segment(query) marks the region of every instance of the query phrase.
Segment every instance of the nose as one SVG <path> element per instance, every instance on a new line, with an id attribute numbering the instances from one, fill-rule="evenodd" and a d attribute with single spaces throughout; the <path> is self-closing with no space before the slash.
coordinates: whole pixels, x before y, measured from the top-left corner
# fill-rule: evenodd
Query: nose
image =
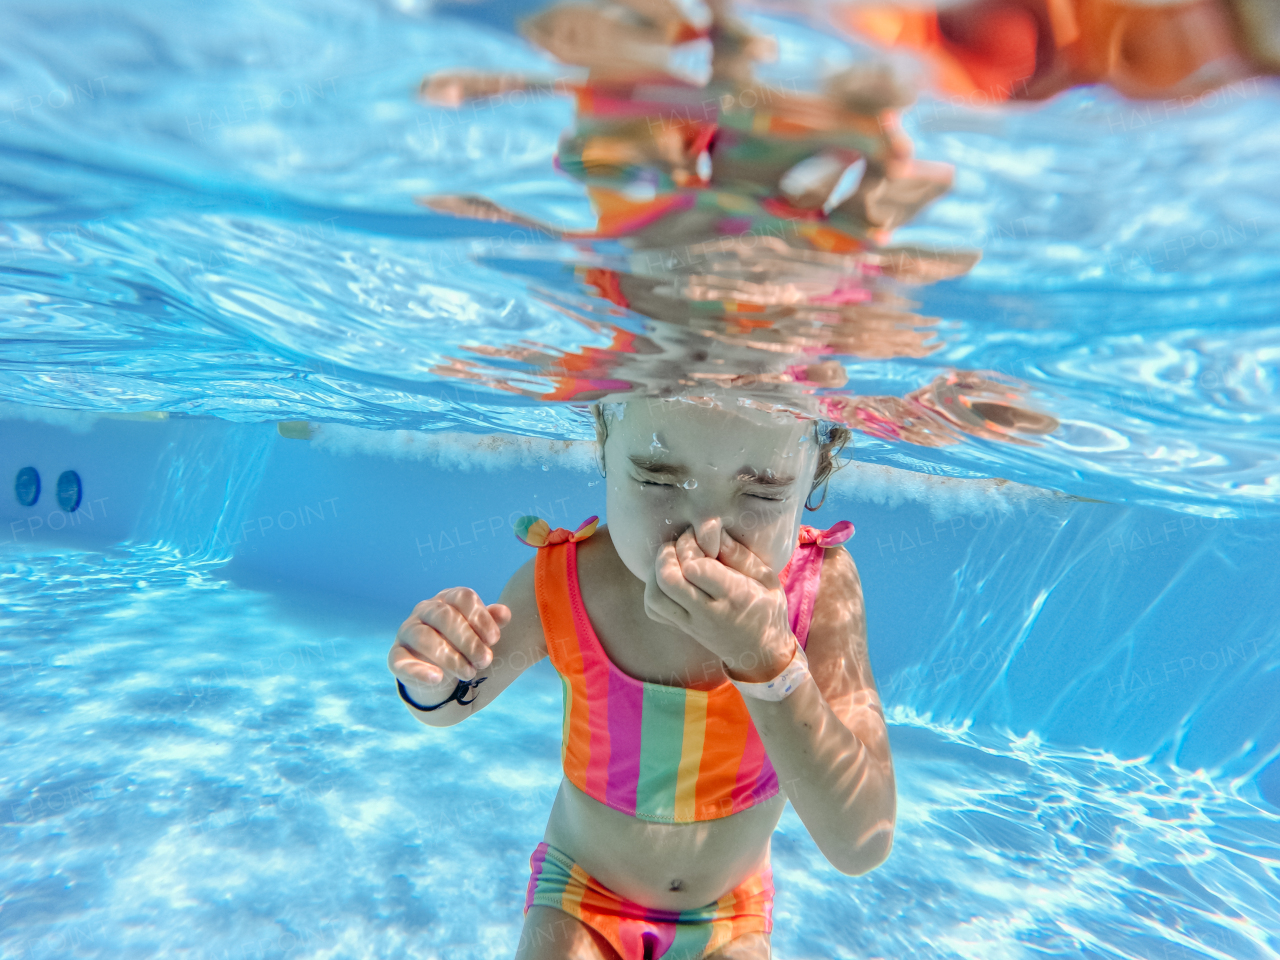
<path id="1" fill-rule="evenodd" d="M 704 552 L 711 556 L 718 555 L 720 530 L 725 526 L 725 518 L 722 504 L 717 504 L 714 499 L 705 495 L 700 496 L 694 491 L 671 504 L 665 512 L 661 542 L 673 542 L 687 531 L 692 531 Z"/>
<path id="2" fill-rule="evenodd" d="M 745 531 L 753 527 L 752 518 L 738 515 L 731 487 L 716 483 L 714 478 L 704 478 L 701 482 L 680 491 L 680 496 L 672 498 L 664 515 L 666 522 L 661 536 L 662 542 L 673 542 L 687 530 L 692 530 L 703 552 L 710 556 L 717 556 L 720 548 L 720 538 L 722 531 L 742 543 Z"/>

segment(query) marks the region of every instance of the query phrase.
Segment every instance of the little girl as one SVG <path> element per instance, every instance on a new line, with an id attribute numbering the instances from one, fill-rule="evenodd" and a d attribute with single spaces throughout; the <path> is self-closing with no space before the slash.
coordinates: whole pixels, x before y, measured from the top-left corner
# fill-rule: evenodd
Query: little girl
<path id="1" fill-rule="evenodd" d="M 594 406 L 601 467 L 606 477 L 608 527 L 585 522 L 575 533 L 526 517 L 516 532 L 538 552 L 510 579 L 498 603 L 486 605 L 472 589 L 454 586 L 418 604 L 398 632 L 387 662 L 413 715 L 430 726 L 451 726 L 490 704 L 529 665 L 548 655 L 563 682 L 564 704 L 562 759 L 565 773 L 542 841 L 533 853 L 518 960 L 768 958 L 772 915 L 770 840 L 788 798 L 829 863 L 846 875 L 863 875 L 887 859 L 892 843 L 897 798 L 887 733 L 867 654 L 863 600 L 858 573 L 842 543 L 854 530 L 846 520 L 823 532 L 801 524 L 803 507 L 828 478 L 848 434 L 844 428 L 784 413 L 684 397 Z"/>

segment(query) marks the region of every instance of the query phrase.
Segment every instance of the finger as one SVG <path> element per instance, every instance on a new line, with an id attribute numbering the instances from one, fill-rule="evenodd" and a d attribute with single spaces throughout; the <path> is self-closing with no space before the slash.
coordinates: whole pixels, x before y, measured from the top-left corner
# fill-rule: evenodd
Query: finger
<path id="1" fill-rule="evenodd" d="M 644 598 L 644 607 L 647 616 L 654 621 L 685 632 L 689 632 L 690 618 L 688 611 L 662 592 L 652 575 L 646 583 Z"/>
<path id="2" fill-rule="evenodd" d="M 488 611 L 500 630 L 509 624 L 513 616 L 512 610 L 504 604 L 497 603 L 486 606 Z"/>
<path id="3" fill-rule="evenodd" d="M 469 588 L 459 587 L 446 590 L 437 595 L 436 599 L 448 604 L 460 612 L 478 638 L 489 646 L 495 644 L 500 637 L 500 628 L 477 593 Z"/>
<path id="4" fill-rule="evenodd" d="M 721 533 L 721 549 L 718 558 L 724 565 L 771 588 L 778 586 L 777 576 L 768 565 L 745 546 L 726 533 Z"/>
<path id="5" fill-rule="evenodd" d="M 668 543 L 659 548 L 654 567 L 656 586 L 668 597 L 687 610 L 701 602 L 708 601 L 709 597 L 686 580 L 674 545 Z"/>
<path id="6" fill-rule="evenodd" d="M 688 528 L 675 541 L 676 556 L 683 562 L 687 559 L 695 559 L 710 556 L 703 552 L 698 542 L 693 528 Z"/>
<path id="7" fill-rule="evenodd" d="M 734 577 L 739 575 L 718 560 L 706 558 L 681 563 L 682 573 L 686 581 L 704 593 L 712 600 L 722 600 L 732 589 Z"/>
<path id="8" fill-rule="evenodd" d="M 446 677 L 445 672 L 438 666 L 422 659 L 409 649 L 397 643 L 393 645 L 388 655 L 388 666 L 393 675 L 406 684 L 413 683 L 427 685 L 435 685 L 441 683 Z"/>
<path id="9" fill-rule="evenodd" d="M 417 658 L 442 670 L 456 679 L 473 679 L 477 674 L 477 665 L 437 630 L 421 622 L 408 622 L 397 635 L 397 643 L 409 651 Z M 489 649 L 480 645 L 481 649 Z"/>
<path id="10" fill-rule="evenodd" d="M 443 599 L 426 600 L 418 605 L 415 611 L 426 626 L 432 627 L 477 668 L 488 667 L 493 661 L 493 654 L 467 618 L 451 603 L 445 603 Z M 484 611 L 485 620 L 488 620 L 496 643 L 500 634 L 498 626 L 489 615 L 489 611 Z M 470 676 L 462 680 L 471 680 Z"/>
<path id="11" fill-rule="evenodd" d="M 698 545 L 705 556 L 711 558 L 717 557 L 720 551 L 720 541 L 722 529 L 722 520 L 718 517 L 714 517 L 697 525 L 694 531 Z"/>

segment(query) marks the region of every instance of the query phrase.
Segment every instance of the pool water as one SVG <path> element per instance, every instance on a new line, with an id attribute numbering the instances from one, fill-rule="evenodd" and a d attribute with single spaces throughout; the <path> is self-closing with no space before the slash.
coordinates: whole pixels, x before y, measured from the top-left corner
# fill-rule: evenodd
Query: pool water
<path id="1" fill-rule="evenodd" d="M 386 646 L 405 610 L 446 577 L 493 596 L 527 549 L 487 520 L 535 505 L 566 526 L 572 509 L 598 510 L 593 471 L 499 459 L 489 469 L 441 471 L 442 461 L 323 451 L 259 425 L 104 421 L 81 433 L 47 423 L 5 423 L 10 449 L 41 450 L 48 464 L 77 461 L 103 498 L 74 532 L 42 540 L 8 516 L 3 575 L 5 956 L 509 957 L 516 947 L 527 867 L 559 781 L 559 682 L 544 661 L 483 713 L 457 728 L 426 730 L 404 712 L 385 673 Z M 837 488 L 814 522 L 851 517 L 859 528 L 850 545 L 865 585 L 876 678 L 888 712 L 901 806 L 893 856 L 877 871 L 852 879 L 828 866 L 789 807 L 772 845 L 778 894 L 773 941 L 777 957 L 1265 957 L 1275 955 L 1280 782 L 1276 775 L 1274 628 L 1265 598 L 1275 593 L 1274 523 L 1201 519 L 1151 543 L 1170 513 L 1158 510 L 926 491 L 903 503 L 875 502 L 869 471 Z M 112 475 L 121 448 L 133 451 L 132 474 Z M 1182 599 L 1177 583 L 1209 585 Z M 209 531 L 235 529 L 226 548 Z M 431 475 L 433 496 L 411 495 Z"/>
<path id="2" fill-rule="evenodd" d="M 27 549 L 6 554 L 4 629 L 12 673 L 5 682 L 6 830 L 5 956 L 506 957 L 518 938 L 529 859 L 558 784 L 559 684 L 545 663 L 465 726 L 426 732 L 397 708 L 384 674 L 388 626 L 377 613 L 300 594 L 285 598 L 237 586 L 151 548 L 93 553 Z M 1049 746 L 1033 734 L 1009 738 L 932 723 L 899 707 L 891 730 L 901 806 L 894 852 L 886 865 L 864 878 L 843 877 L 828 866 L 789 807 L 773 843 L 777 898 L 774 949 L 779 957 L 1267 957 L 1275 954 L 1277 820 L 1200 773 L 1119 758 L 1105 751 Z"/>
<path id="3" fill-rule="evenodd" d="M 384 2 L 93 4 L 11 2 L 0 48 L 0 482 L 0 957 L 500 958 L 515 952 L 529 862 L 559 782 L 560 689 L 546 662 L 464 726 L 428 730 L 406 714 L 385 667 L 388 642 L 415 602 L 460 582 L 492 598 L 528 551 L 509 534 L 510 517 L 534 512 L 568 528 L 605 508 L 582 405 L 537 401 L 553 380 L 512 344 L 564 355 L 609 347 L 609 328 L 650 329 L 588 296 L 573 269 L 624 263 L 619 243 L 574 243 L 433 212 L 414 197 L 478 192 L 529 217 L 586 230 L 594 220 L 584 190 L 551 162 L 574 106 L 556 95 L 450 111 L 415 99 L 418 81 L 438 69 L 547 72 L 552 62 L 511 27 L 538 3 Z M 1259 78 L 1157 116 L 1102 89 L 1071 90 L 1042 105 L 977 109 L 926 93 L 903 117 L 917 156 L 956 166 L 953 189 L 894 234 L 894 241 L 983 254 L 966 275 L 893 294 L 931 324 L 931 353 L 883 358 L 841 355 L 850 394 L 902 396 L 954 368 L 995 371 L 1060 425 L 1026 446 L 973 436 L 935 447 L 861 433 L 814 524 L 848 518 L 867 603 L 871 660 L 889 723 L 900 805 L 892 857 L 856 879 L 830 868 L 789 807 L 773 840 L 776 957 L 1171 960 L 1280 958 L 1280 535 L 1278 266 L 1280 85 Z M 809 17 L 751 9 L 751 23 L 780 41 L 763 79 L 798 90 L 871 52 Z M 38 469 L 45 493 L 28 507 L 7 486 L 24 467 Z M 57 506 L 55 485 L 70 470 L 84 485 L 74 513 Z"/>

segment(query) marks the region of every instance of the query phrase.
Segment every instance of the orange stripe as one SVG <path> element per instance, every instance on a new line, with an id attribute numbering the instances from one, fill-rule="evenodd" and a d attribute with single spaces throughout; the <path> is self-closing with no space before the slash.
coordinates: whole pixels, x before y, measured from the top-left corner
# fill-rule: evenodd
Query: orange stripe
<path id="1" fill-rule="evenodd" d="M 745 750 L 750 717 L 736 689 L 729 685 L 709 693 L 706 727 L 696 795 L 698 818 L 711 819 L 726 816 L 732 813 L 732 797 L 741 758 Z"/>
<path id="2" fill-rule="evenodd" d="M 589 707 L 581 653 L 571 607 L 566 574 L 568 543 L 539 549 L 535 569 L 535 587 L 539 610 L 552 664 L 569 685 L 571 695 L 567 704 L 568 716 L 562 748 L 563 765 L 566 777 L 581 788 L 586 782 L 586 775 L 590 762 L 590 750 L 588 717 Z"/>
<path id="3" fill-rule="evenodd" d="M 576 862 L 570 869 L 570 879 L 566 882 L 561 895 L 561 910 L 582 920 L 581 902 L 589 890 L 590 878 Z"/>

